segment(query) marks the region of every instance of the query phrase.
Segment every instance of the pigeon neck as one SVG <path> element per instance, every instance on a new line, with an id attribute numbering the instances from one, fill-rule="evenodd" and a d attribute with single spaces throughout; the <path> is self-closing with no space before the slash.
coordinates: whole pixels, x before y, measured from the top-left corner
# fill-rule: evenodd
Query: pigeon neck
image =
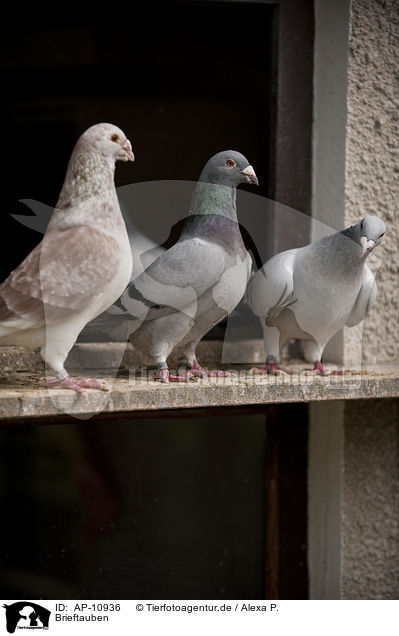
<path id="1" fill-rule="evenodd" d="M 319 242 L 320 254 L 320 267 L 326 266 L 329 271 L 334 271 L 338 274 L 346 274 L 350 271 L 354 272 L 359 271 L 363 268 L 367 257 L 367 254 L 361 258 L 359 257 L 360 253 L 360 246 L 353 235 L 347 231 L 343 231 L 326 237 Z"/>
<path id="2" fill-rule="evenodd" d="M 236 204 L 236 188 L 217 184 L 202 182 L 198 182 L 191 199 L 190 212 L 192 214 L 208 216 L 218 214 L 226 217 L 233 221 L 237 221 Z"/>
<path id="3" fill-rule="evenodd" d="M 74 153 L 70 160 L 64 184 L 49 224 L 48 229 L 56 229 L 60 231 L 78 225 L 95 223 L 100 226 L 103 233 L 114 235 L 126 234 L 126 229 L 120 209 L 114 183 L 114 177 L 115 163 L 99 154 L 90 153 Z"/>
<path id="4" fill-rule="evenodd" d="M 99 153 L 74 152 L 71 157 L 68 167 L 65 180 L 61 191 L 57 205 L 57 209 L 64 209 L 74 206 L 87 199 L 92 197 L 103 196 L 115 191 L 114 179 L 115 167 L 115 162 L 113 158 L 107 158 Z"/>
<path id="5" fill-rule="evenodd" d="M 356 225 L 338 233 L 338 236 L 341 244 L 345 262 L 354 269 L 362 268 L 369 254 L 367 251 L 360 259 L 361 247 L 356 230 Z"/>

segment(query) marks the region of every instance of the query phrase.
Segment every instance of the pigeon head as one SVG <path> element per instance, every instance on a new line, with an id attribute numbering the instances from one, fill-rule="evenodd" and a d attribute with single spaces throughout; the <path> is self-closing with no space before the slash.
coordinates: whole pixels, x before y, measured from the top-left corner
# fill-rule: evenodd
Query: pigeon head
<path id="1" fill-rule="evenodd" d="M 253 168 L 242 154 L 236 151 L 230 150 L 220 152 L 210 158 L 204 167 L 200 177 L 200 181 L 205 182 L 219 184 L 232 187 L 236 187 L 242 183 L 249 183 L 258 185 L 258 180 Z"/>
<path id="2" fill-rule="evenodd" d="M 93 126 L 86 130 L 81 136 L 76 144 L 76 148 L 97 152 L 109 159 L 115 161 L 119 160 L 124 161 L 134 161 L 134 156 L 131 144 L 121 129 L 114 125 L 106 123 L 101 123 Z"/>
<path id="3" fill-rule="evenodd" d="M 359 255 L 360 259 L 372 251 L 383 239 L 386 229 L 385 223 L 379 218 L 375 216 L 367 216 L 354 226 L 356 241 L 360 244 L 361 248 Z"/>

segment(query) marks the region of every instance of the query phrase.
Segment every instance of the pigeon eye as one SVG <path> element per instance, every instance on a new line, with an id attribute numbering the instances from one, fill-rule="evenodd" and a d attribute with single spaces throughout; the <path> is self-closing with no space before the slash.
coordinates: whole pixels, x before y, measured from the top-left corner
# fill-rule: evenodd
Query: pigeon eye
<path id="1" fill-rule="evenodd" d="M 230 168 L 235 167 L 236 165 L 235 161 L 234 160 L 229 158 L 229 159 L 226 160 L 225 165 Z"/>
<path id="2" fill-rule="evenodd" d="M 111 137 L 111 141 L 116 143 L 117 142 L 118 142 L 120 138 L 118 134 L 113 134 Z"/>
<path id="3" fill-rule="evenodd" d="M 384 236 L 385 232 L 383 233 L 379 236 L 379 240 Z"/>

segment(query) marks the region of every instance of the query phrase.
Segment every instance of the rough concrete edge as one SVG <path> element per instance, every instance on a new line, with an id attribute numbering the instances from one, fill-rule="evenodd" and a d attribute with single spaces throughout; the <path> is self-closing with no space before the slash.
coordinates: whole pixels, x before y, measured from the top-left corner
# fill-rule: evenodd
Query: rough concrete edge
<path id="1" fill-rule="evenodd" d="M 221 385 L 208 382 L 184 385 L 163 385 L 153 382 L 148 386 L 135 385 L 131 387 L 124 385 L 108 392 L 88 391 L 82 396 L 77 396 L 73 392 L 59 389 L 20 390 L 15 389 L 0 397 L 0 423 L 17 419 L 30 419 L 52 417 L 65 414 L 81 419 L 87 419 L 94 415 L 99 414 L 157 411 L 179 409 L 278 404 L 297 402 L 330 401 L 349 399 L 363 399 L 393 397 L 399 397 L 399 377 L 387 378 L 380 377 L 347 384 L 332 388 L 322 381 L 318 381 L 313 378 L 311 382 L 291 384 L 283 382 L 239 382 Z"/>

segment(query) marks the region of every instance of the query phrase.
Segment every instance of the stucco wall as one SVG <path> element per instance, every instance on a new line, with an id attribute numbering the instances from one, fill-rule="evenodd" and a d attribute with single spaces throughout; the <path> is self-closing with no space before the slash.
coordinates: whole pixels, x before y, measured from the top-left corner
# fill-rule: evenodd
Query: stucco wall
<path id="1" fill-rule="evenodd" d="M 369 363 L 399 359 L 399 295 L 398 291 L 399 271 L 398 213 L 399 193 L 399 0 L 315 0 L 316 25 L 315 46 L 314 118 L 313 163 L 313 216 L 335 227 L 347 226 L 367 215 L 378 215 L 386 221 L 388 229 L 384 242 L 369 260 L 373 270 L 377 273 L 378 301 L 363 325 L 345 330 L 326 351 L 326 357 L 349 365 L 359 363 L 360 358 Z"/>
<path id="2" fill-rule="evenodd" d="M 388 228 L 385 240 L 376 253 L 381 262 L 378 268 L 378 302 L 365 322 L 363 333 L 363 356 L 366 361 L 372 362 L 399 358 L 399 299 L 398 288 L 399 272 L 398 231 L 399 179 L 399 0 L 352 0 L 350 10 L 347 110 L 346 210 L 345 215 L 347 225 L 368 214 L 381 216 L 386 221 Z M 347 329 L 347 346 L 351 345 L 356 335 Z"/>
<path id="3" fill-rule="evenodd" d="M 376 400 L 371 402 L 361 401 L 345 402 L 343 471 L 341 549 L 342 586 L 341 597 L 347 599 L 399 599 L 399 490 L 398 467 L 398 427 L 399 417 L 398 400 Z"/>
<path id="4" fill-rule="evenodd" d="M 308 551 L 310 599 L 399 599 L 399 591 L 399 404 L 398 400 L 385 399 L 381 400 L 361 400 L 312 403 L 310 407 Z"/>

